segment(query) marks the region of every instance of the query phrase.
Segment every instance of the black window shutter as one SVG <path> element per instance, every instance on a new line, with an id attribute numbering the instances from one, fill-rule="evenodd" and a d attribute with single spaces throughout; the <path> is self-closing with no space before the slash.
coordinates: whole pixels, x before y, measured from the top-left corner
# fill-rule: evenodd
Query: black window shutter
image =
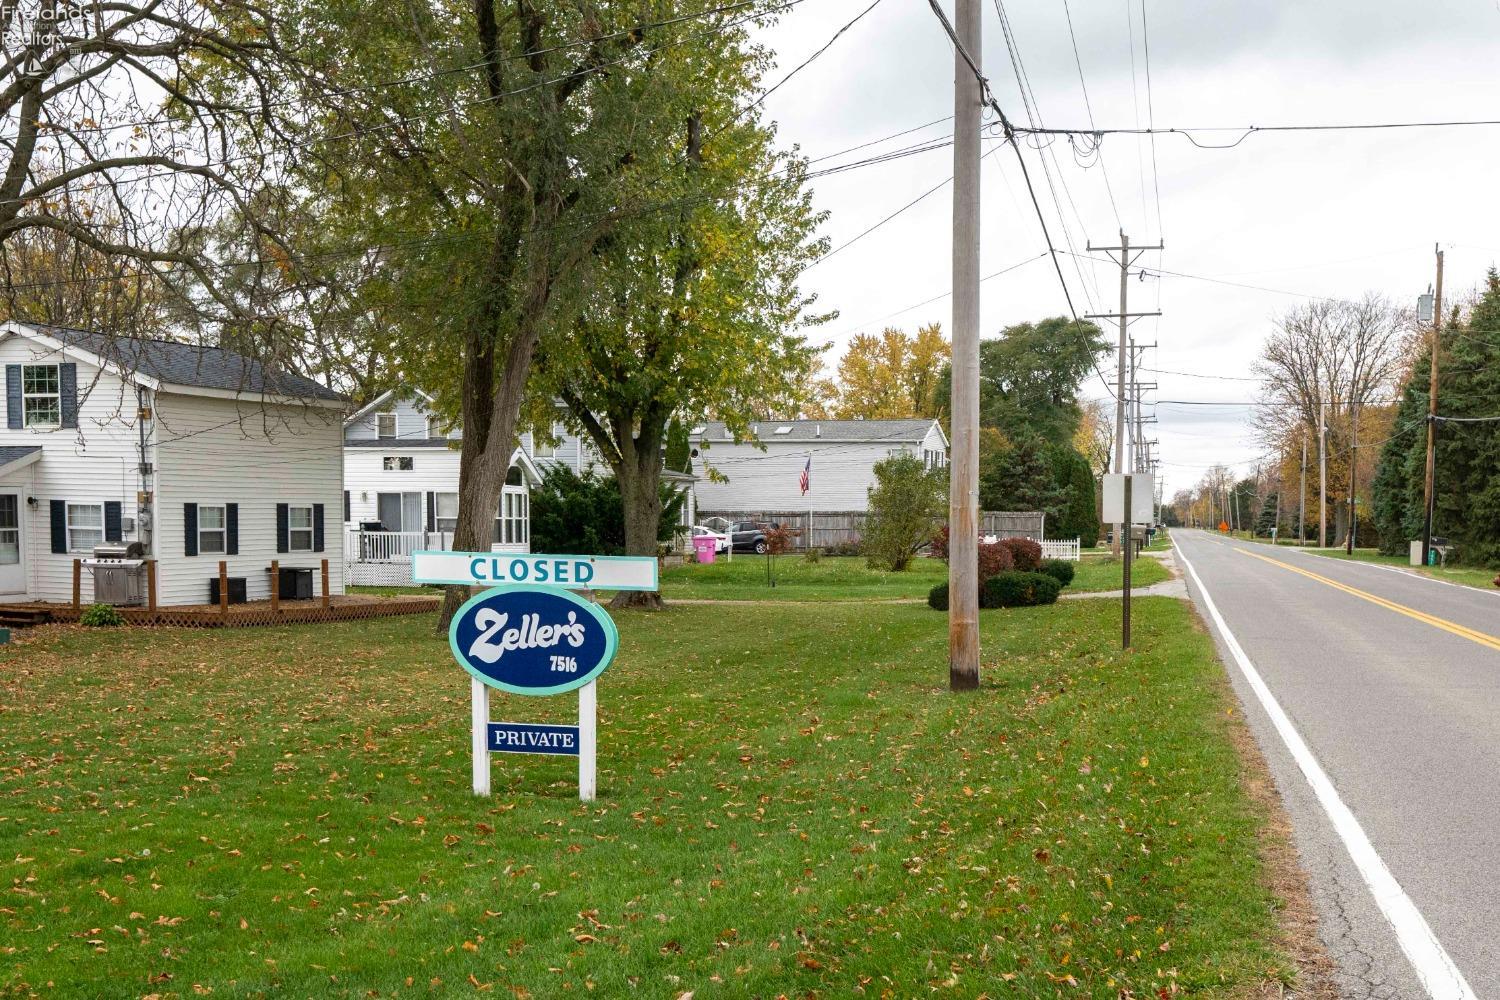
<path id="1" fill-rule="evenodd" d="M 9 429 L 23 429 L 23 424 L 21 365 L 6 365 L 7 425 Z"/>
<path id="2" fill-rule="evenodd" d="M 285 553 L 289 552 L 289 504 L 281 503 L 276 505 L 276 552 Z"/>
<path id="3" fill-rule="evenodd" d="M 59 364 L 61 404 L 61 427 L 66 428 L 76 428 L 78 423 L 77 367 L 74 363 Z"/>
<path id="4" fill-rule="evenodd" d="M 122 538 L 122 504 L 118 501 L 105 501 L 104 506 L 104 536 L 106 542 L 120 542 Z"/>
<path id="5" fill-rule="evenodd" d="M 324 515 L 324 504 L 313 504 L 313 550 L 321 553 L 325 548 Z"/>
<path id="6" fill-rule="evenodd" d="M 66 503 L 62 500 L 51 500 L 49 504 L 50 518 L 51 552 L 56 553 L 66 553 L 68 549 L 67 542 L 66 519 Z"/>
<path id="7" fill-rule="evenodd" d="M 238 503 L 228 503 L 225 508 L 225 520 L 226 534 L 225 549 L 226 555 L 235 555 L 239 554 L 238 523 Z"/>
<path id="8" fill-rule="evenodd" d="M 343 493 L 343 518 L 347 523 L 351 518 L 351 502 L 350 491 L 346 490 Z"/>
<path id="9" fill-rule="evenodd" d="M 426 495 L 426 531 L 436 531 L 435 497 L 436 493 L 428 491 Z"/>
<path id="10" fill-rule="evenodd" d="M 194 503 L 184 503 L 184 556 L 195 556 L 199 555 L 198 546 L 198 505 Z"/>

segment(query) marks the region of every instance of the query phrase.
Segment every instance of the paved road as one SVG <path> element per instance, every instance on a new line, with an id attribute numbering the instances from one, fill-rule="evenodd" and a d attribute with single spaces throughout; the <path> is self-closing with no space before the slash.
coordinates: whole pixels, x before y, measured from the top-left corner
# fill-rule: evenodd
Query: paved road
<path id="1" fill-rule="evenodd" d="M 1281 727 L 1215 623 L 1213 628 L 1253 730 L 1269 762 L 1293 822 L 1298 850 L 1311 879 L 1326 944 L 1338 964 L 1344 993 L 1350 998 L 1500 997 L 1500 594 L 1460 588 L 1392 570 L 1178 529 L 1173 532 L 1187 575 L 1191 596 L 1207 620 L 1210 600 L 1284 718 Z M 1298 736 L 1310 753 L 1312 777 L 1295 755 Z M 1320 769 L 1332 783 L 1319 796 L 1316 772 Z M 1346 805 L 1353 818 L 1341 815 L 1330 799 Z M 1381 860 L 1394 883 L 1380 882 Z M 1361 852 L 1360 831 L 1374 852 Z"/>

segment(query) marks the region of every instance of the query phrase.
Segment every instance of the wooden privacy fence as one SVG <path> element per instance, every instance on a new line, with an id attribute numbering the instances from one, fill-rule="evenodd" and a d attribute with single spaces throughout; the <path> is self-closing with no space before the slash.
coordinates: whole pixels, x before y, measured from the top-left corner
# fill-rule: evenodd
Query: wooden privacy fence
<path id="1" fill-rule="evenodd" d="M 792 534 L 794 549 L 822 548 L 826 549 L 858 543 L 863 535 L 867 511 L 819 511 L 759 510 L 755 511 L 699 511 L 699 524 L 716 517 L 729 521 L 753 521 L 780 524 Z M 1003 512 L 985 511 L 980 515 L 980 535 L 1000 538 L 1021 537 L 1042 540 L 1045 516 L 1042 512 Z M 943 523 L 947 518 L 940 518 L 937 523 Z"/>

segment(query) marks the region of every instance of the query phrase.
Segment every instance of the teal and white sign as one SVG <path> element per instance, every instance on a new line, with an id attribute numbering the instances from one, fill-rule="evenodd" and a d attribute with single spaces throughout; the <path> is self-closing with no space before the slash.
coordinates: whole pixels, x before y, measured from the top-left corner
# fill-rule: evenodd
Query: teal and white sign
<path id="1" fill-rule="evenodd" d="M 550 555 L 432 551 L 423 550 L 412 555 L 413 581 L 422 584 L 497 586 L 512 584 L 534 584 L 579 590 L 652 591 L 659 589 L 658 562 L 654 557 L 618 557 L 583 555 Z"/>

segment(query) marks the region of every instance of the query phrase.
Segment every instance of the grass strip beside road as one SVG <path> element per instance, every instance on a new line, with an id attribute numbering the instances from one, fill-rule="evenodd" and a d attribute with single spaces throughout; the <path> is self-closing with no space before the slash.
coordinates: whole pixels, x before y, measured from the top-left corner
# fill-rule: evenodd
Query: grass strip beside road
<path id="1" fill-rule="evenodd" d="M 1320 557 L 1363 562 L 1395 567 L 1443 581 L 1483 590 L 1494 591 L 1496 575 L 1494 570 L 1478 567 L 1457 565 L 1451 566 L 1419 567 L 1411 566 L 1409 557 L 1401 555 L 1384 555 L 1374 549 L 1355 549 L 1352 557 L 1342 549 L 1321 549 L 1307 548 L 1307 552 Z"/>
<path id="2" fill-rule="evenodd" d="M 931 588 L 948 580 L 948 566 L 942 560 L 918 557 L 905 572 L 895 573 L 871 569 L 861 557 L 824 557 L 813 563 L 796 554 L 775 557 L 773 569 L 776 587 L 767 586 L 766 556 L 737 555 L 732 563 L 721 558 L 712 564 L 686 564 L 667 568 L 661 573 L 662 595 L 668 600 L 702 600 L 806 602 L 925 600 Z M 1115 590 L 1122 586 L 1122 566 L 1120 560 L 1087 558 L 1075 564 L 1076 574 L 1070 592 Z M 1168 579 L 1170 575 L 1158 559 L 1142 558 L 1133 561 L 1133 586 L 1142 587 Z"/>
<path id="3" fill-rule="evenodd" d="M 946 693 L 947 617 L 916 605 L 829 603 L 620 613 L 621 656 L 600 683 L 600 800 L 580 805 L 572 760 L 497 756 L 493 799 L 475 799 L 468 788 L 468 682 L 425 615 L 313 626 L 206 631 L 45 627 L 0 650 L 0 737 L 9 764 L 0 775 L 0 853 L 11 887 L 0 915 L 0 994 L 399 996 L 493 991 L 495 996 L 853 996 L 1252 996 L 1291 979 L 1257 856 L 1258 813 L 1242 791 L 1222 670 L 1186 602 L 1153 597 L 1136 603 L 1134 655 L 1115 651 L 1115 607 L 1100 601 L 981 613 L 985 683 L 970 696 Z M 493 718 L 568 722 L 577 700 L 497 697 Z"/>

